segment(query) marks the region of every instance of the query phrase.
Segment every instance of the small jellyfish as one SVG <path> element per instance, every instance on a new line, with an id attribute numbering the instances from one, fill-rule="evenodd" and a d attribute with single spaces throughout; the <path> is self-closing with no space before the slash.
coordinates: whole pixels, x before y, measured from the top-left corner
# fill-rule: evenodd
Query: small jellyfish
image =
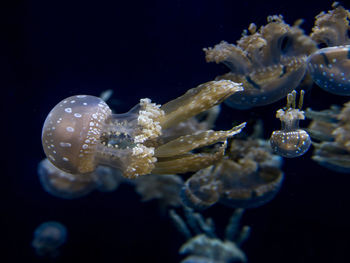
<path id="1" fill-rule="evenodd" d="M 48 160 L 65 173 L 86 176 L 88 181 L 91 174 L 101 165 L 108 166 L 121 171 L 125 178 L 135 178 L 140 175 L 151 174 L 172 174 L 193 171 L 209 166 L 221 158 L 217 154 L 192 153 L 192 150 L 219 143 L 224 143 L 226 139 L 240 132 L 246 123 L 237 126 L 228 131 L 220 131 L 206 130 L 188 134 L 181 134 L 169 141 L 162 137 L 162 133 L 169 135 L 169 131 L 181 123 L 219 104 L 225 99 L 236 92 L 243 89 L 242 85 L 226 80 L 205 83 L 187 91 L 184 95 L 161 106 L 154 103 L 149 99 L 141 99 L 139 103 L 127 113 L 121 114 L 112 114 L 111 109 L 101 98 L 87 95 L 72 96 L 62 101 L 52 109 L 45 121 L 42 132 L 42 144 Z"/>
<path id="2" fill-rule="evenodd" d="M 298 86 L 302 80 L 306 71 L 306 59 L 308 55 L 316 50 L 316 44 L 303 31 L 299 26 L 302 21 L 297 21 L 292 27 L 284 22 L 282 15 L 278 16 L 269 16 L 267 20 L 269 24 L 262 26 L 258 31 L 255 24 L 251 24 L 248 29 L 244 31 L 242 38 L 238 40 L 236 45 L 230 44 L 224 41 L 212 48 L 208 48 L 204 49 L 206 56 L 206 61 L 211 62 L 222 63 L 230 69 L 229 73 L 217 77 L 217 79 L 227 79 L 243 84 L 244 90 L 229 97 L 225 102 L 230 107 L 238 109 L 247 109 L 258 106 L 268 105 L 281 99 Z"/>
<path id="3" fill-rule="evenodd" d="M 301 91 L 299 100 L 298 109 L 296 109 L 296 92 L 295 90 L 287 95 L 287 105 L 283 111 L 283 109 L 279 109 L 276 114 L 276 117 L 280 119 L 282 125 L 282 129 L 273 132 L 270 138 L 271 147 L 275 153 L 284 157 L 291 158 L 297 157 L 303 155 L 309 148 L 311 144 L 311 140 L 309 134 L 304 130 L 299 128 L 299 120 L 305 119 L 304 113 L 301 109 L 303 102 L 304 90 Z"/>
<path id="4" fill-rule="evenodd" d="M 54 221 L 49 221 L 44 223 L 43 223 L 36 228 L 34 232 L 34 236 L 33 238 L 32 245 L 35 251 L 38 256 L 53 257 L 58 256 L 59 252 L 59 248 L 66 242 L 67 236 L 67 231 L 65 226 L 58 222 Z"/>

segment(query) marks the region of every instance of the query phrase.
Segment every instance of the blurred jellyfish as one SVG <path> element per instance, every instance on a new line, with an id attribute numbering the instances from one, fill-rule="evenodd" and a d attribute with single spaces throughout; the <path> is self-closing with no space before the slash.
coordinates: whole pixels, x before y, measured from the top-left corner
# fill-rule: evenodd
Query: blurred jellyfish
<path id="1" fill-rule="evenodd" d="M 318 111 L 314 111 L 309 108 L 306 112 L 306 116 L 313 120 L 309 126 L 308 129 L 313 139 L 320 142 L 312 142 L 315 149 L 313 153 L 312 159 L 321 165 L 336 172 L 345 173 L 350 173 L 350 102 L 344 103 L 343 109 L 337 106 L 333 106 L 329 109 Z"/>
<path id="2" fill-rule="evenodd" d="M 58 222 L 54 221 L 50 221 L 43 223 L 36 228 L 34 232 L 34 236 L 32 241 L 32 245 L 35 250 L 36 254 L 39 256 L 51 257 L 55 257 L 59 255 L 59 248 L 66 242 L 67 236 L 67 231 L 65 226 Z"/>
<path id="3" fill-rule="evenodd" d="M 259 30 L 254 23 L 250 24 L 249 28 L 243 32 L 241 39 L 237 41 L 236 45 L 223 41 L 212 48 L 208 48 L 204 49 L 207 62 L 211 62 L 222 63 L 230 69 L 230 72 L 216 78 L 219 79 L 225 79 L 234 81 L 243 84 L 244 90 L 230 96 L 225 102 L 231 107 L 238 109 L 247 109 L 259 106 L 267 105 L 277 101 L 285 96 L 299 85 L 303 78 L 306 71 L 306 57 L 317 49 L 315 44 L 309 36 L 305 35 L 303 31 L 299 26 L 302 21 L 296 21 L 293 27 L 285 23 L 282 16 L 275 15 L 267 18 L 268 24 L 261 26 Z"/>
<path id="4" fill-rule="evenodd" d="M 181 189 L 183 185 L 183 181 L 181 177 L 177 175 L 166 175 L 168 174 L 160 175 L 152 174 L 150 175 L 143 176 L 134 180 L 136 191 L 138 193 L 142 196 L 142 201 L 147 201 L 155 199 L 159 201 L 161 209 L 165 209 L 169 206 L 177 207 L 181 205 L 181 200 L 179 194 Z"/>
<path id="5" fill-rule="evenodd" d="M 120 183 L 128 181 L 121 175 L 120 171 L 109 167 L 102 166 L 98 166 L 93 173 L 81 175 L 79 174 L 70 174 L 59 169 L 51 163 L 48 159 L 44 159 L 39 163 L 38 168 L 39 179 L 44 190 L 52 195 L 60 198 L 71 199 L 82 197 L 90 193 L 94 190 L 98 190 L 104 192 L 110 192 L 116 190 Z"/>
<path id="6" fill-rule="evenodd" d="M 183 234 L 187 241 L 180 248 L 179 253 L 188 256 L 180 263 L 215 263 L 238 262 L 246 262 L 247 260 L 245 253 L 241 249 L 240 247 L 245 240 L 249 237 L 250 227 L 246 226 L 241 227 L 240 223 L 244 210 L 242 209 L 236 209 L 232 215 L 225 229 L 225 238 L 223 239 L 219 238 L 215 232 L 215 226 L 214 221 L 210 218 L 205 219 L 201 214 L 195 213 L 192 209 L 184 207 L 184 211 L 186 220 L 183 219 L 172 209 L 169 214 L 179 232 Z"/>
<path id="7" fill-rule="evenodd" d="M 267 142 L 259 139 L 253 139 L 243 140 L 235 139 L 231 141 L 229 150 L 227 152 L 227 157 L 219 162 L 215 165 L 201 170 L 196 173 L 186 180 L 181 192 L 182 201 L 185 205 L 197 210 L 201 210 L 209 207 L 219 202 L 225 205 L 236 208 L 251 208 L 260 206 L 268 202 L 274 198 L 278 192 L 282 184 L 284 176 L 280 168 L 282 163 L 282 158 L 276 155 L 271 154 L 271 150 Z"/>
<path id="8" fill-rule="evenodd" d="M 349 58 L 350 44 L 349 32 L 350 28 L 349 24 L 350 16 L 350 12 L 343 7 L 338 2 L 334 2 L 332 6 L 334 9 L 327 12 L 322 12 L 316 16 L 316 19 L 312 34 L 310 35 L 313 40 L 321 46 L 324 47 L 313 53 L 309 57 L 307 61 L 309 71 L 315 83 L 324 90 L 331 93 L 344 96 L 350 96 L 350 62 Z"/>
<path id="9" fill-rule="evenodd" d="M 89 176 L 83 176 L 71 174 L 63 171 L 59 169 L 51 163 L 48 159 L 44 159 L 39 163 L 38 168 L 39 179 L 44 190 L 54 196 L 67 199 L 71 199 L 80 197 L 84 196 L 88 194 L 95 189 L 96 186 L 94 180 Z"/>

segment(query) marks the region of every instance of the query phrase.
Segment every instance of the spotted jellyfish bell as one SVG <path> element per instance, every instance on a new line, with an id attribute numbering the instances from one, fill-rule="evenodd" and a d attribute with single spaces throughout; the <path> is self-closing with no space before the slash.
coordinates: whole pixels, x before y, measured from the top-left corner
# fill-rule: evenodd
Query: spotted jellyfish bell
<path id="1" fill-rule="evenodd" d="M 326 12 L 322 12 L 316 16 L 315 24 L 310 35 L 311 38 L 319 45 L 324 47 L 313 53 L 308 57 L 307 62 L 308 70 L 312 78 L 317 85 L 326 91 L 337 95 L 350 96 L 350 39 L 348 33 L 350 29 L 349 23 L 350 17 L 350 12 L 339 4 L 337 1 L 332 4 L 333 10 Z"/>
<path id="2" fill-rule="evenodd" d="M 324 90 L 331 93 L 338 95 L 346 96 L 350 96 L 350 45 L 341 46 L 331 47 L 321 49 L 309 56 L 307 62 L 309 71 L 315 83 Z"/>
<path id="3" fill-rule="evenodd" d="M 309 148 L 311 144 L 311 140 L 309 134 L 304 130 L 299 128 L 299 120 L 305 119 L 304 113 L 301 109 L 303 102 L 304 90 L 301 91 L 299 100 L 298 109 L 296 109 L 296 92 L 295 90 L 288 94 L 287 99 L 287 105 L 283 111 L 283 109 L 279 109 L 276 114 L 276 117 L 280 119 L 282 125 L 282 129 L 273 132 L 270 138 L 270 143 L 273 151 L 277 154 L 284 157 L 291 158 L 297 157 L 303 155 Z"/>
<path id="4" fill-rule="evenodd" d="M 127 113 L 123 114 L 113 114 L 107 104 L 100 98 L 94 96 L 82 95 L 76 95 L 68 98 L 62 101 L 52 109 L 45 121 L 42 134 L 42 142 L 45 153 L 50 161 L 58 168 L 68 173 L 75 174 L 88 174 L 94 172 L 98 165 L 107 165 L 115 168 L 130 176 L 138 171 L 143 169 L 149 172 L 153 166 L 153 148 L 145 146 L 140 143 L 148 138 L 158 136 L 160 132 L 160 127 L 153 121 L 152 116 L 160 116 L 161 112 L 158 107 L 147 99 L 144 99 Z"/>

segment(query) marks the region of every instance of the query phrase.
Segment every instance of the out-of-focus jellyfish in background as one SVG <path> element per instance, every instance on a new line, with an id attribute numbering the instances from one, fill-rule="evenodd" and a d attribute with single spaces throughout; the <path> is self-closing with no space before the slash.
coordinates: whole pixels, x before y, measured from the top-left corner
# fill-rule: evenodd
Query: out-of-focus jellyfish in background
<path id="1" fill-rule="evenodd" d="M 207 62 L 224 63 L 231 71 L 228 73 L 218 77 L 215 79 L 226 79 L 243 84 L 244 90 L 229 97 L 225 102 L 230 106 L 237 109 L 248 109 L 257 106 L 261 106 L 270 104 L 284 97 L 299 85 L 303 78 L 306 70 L 306 59 L 308 55 L 317 50 L 316 44 L 304 32 L 299 26 L 302 21 L 297 21 L 292 27 L 285 23 L 281 15 L 279 16 L 269 16 L 267 20 L 268 24 L 261 27 L 258 31 L 255 24 L 251 24 L 248 29 L 244 31 L 242 38 L 238 40 L 236 45 L 230 44 L 224 41 L 212 48 L 204 49 Z"/>
<path id="2" fill-rule="evenodd" d="M 53 258 L 59 255 L 59 248 L 66 242 L 67 238 L 67 231 L 66 227 L 62 224 L 58 222 L 54 221 L 49 221 L 43 223 L 36 228 L 34 232 L 34 236 L 32 241 L 32 245 L 37 255 L 40 256 Z"/>
<path id="3" fill-rule="evenodd" d="M 63 171 L 54 166 L 48 159 L 43 159 L 38 166 L 38 173 L 41 184 L 45 191 L 57 197 L 68 199 L 78 198 L 86 195 L 95 190 L 106 192 L 114 191 L 118 187 L 121 182 L 128 180 L 121 175 L 120 171 L 104 166 L 100 166 L 92 173 L 82 175 L 78 174 L 71 174 Z"/>
<path id="4" fill-rule="evenodd" d="M 284 157 L 291 158 L 298 157 L 304 154 L 309 148 L 311 144 L 311 140 L 309 134 L 304 130 L 299 128 L 299 120 L 304 120 L 305 118 L 304 111 L 301 111 L 302 106 L 303 102 L 304 91 L 301 90 L 299 99 L 298 108 L 296 108 L 296 92 L 295 90 L 288 94 L 287 99 L 287 106 L 283 109 L 279 109 L 276 114 L 276 117 L 280 119 L 282 126 L 281 130 L 273 131 L 273 132 L 270 138 L 271 147 L 275 153 Z"/>
<path id="5" fill-rule="evenodd" d="M 346 102 L 342 108 L 338 106 L 333 106 L 329 109 L 321 111 L 314 111 L 309 108 L 306 112 L 306 117 L 312 119 L 308 129 L 313 140 L 317 140 L 313 144 L 315 148 L 312 158 L 321 165 L 337 172 L 346 173 L 350 173 L 350 102 Z"/>
<path id="6" fill-rule="evenodd" d="M 208 82 L 188 91 L 182 96 L 161 106 L 153 103 L 148 99 L 141 99 L 139 104 L 125 114 L 113 114 L 107 104 L 101 98 L 85 95 L 73 96 L 62 101 L 50 112 L 44 124 L 42 135 L 42 142 L 44 150 L 49 160 L 58 168 L 68 173 L 84 177 L 92 174 L 99 165 L 106 165 L 121 171 L 124 177 L 131 178 L 151 173 L 158 174 L 171 174 L 195 171 L 211 165 L 221 158 L 224 152 L 226 140 L 241 131 L 245 123 L 237 126 L 227 131 L 218 131 L 208 130 L 187 134 L 181 134 L 174 138 L 174 130 L 179 130 L 178 125 L 215 106 L 234 93 L 243 89 L 241 85 L 228 80 L 221 80 Z M 216 152 L 206 153 L 193 153 L 192 150 L 219 143 L 223 144 Z"/>
<path id="7" fill-rule="evenodd" d="M 335 2 L 332 6 L 334 9 L 327 12 L 329 13 L 322 12 L 317 16 L 311 37 L 322 48 L 310 55 L 307 62 L 309 71 L 315 83 L 320 87 L 326 91 L 337 95 L 350 96 L 350 59 L 349 55 L 350 51 L 350 41 L 348 33 L 350 29 L 349 22 L 350 16 L 350 12 L 342 7 L 339 3 Z"/>
<path id="8" fill-rule="evenodd" d="M 152 174 L 148 175 L 142 176 L 133 181 L 135 184 L 135 191 L 142 196 L 142 201 L 158 200 L 160 204 L 160 208 L 164 211 L 168 206 L 177 207 L 182 204 L 180 197 L 180 191 L 183 185 L 183 181 L 181 177 L 177 175 L 166 175 L 168 174 L 161 175 Z"/>
<path id="9" fill-rule="evenodd" d="M 250 230 L 250 226 L 241 226 L 240 223 L 244 210 L 242 209 L 236 209 L 232 215 L 227 226 L 226 226 L 224 239 L 219 238 L 215 231 L 215 226 L 214 221 L 210 218 L 205 219 L 201 214 L 195 213 L 192 209 L 184 207 L 184 210 L 186 221 L 172 209 L 169 214 L 179 232 L 183 234 L 187 241 L 183 244 L 179 250 L 180 254 L 187 255 L 185 259 L 180 262 L 185 263 L 216 263 L 239 262 L 248 262 L 245 254 L 240 247 L 244 241 L 246 241 L 249 236 Z"/>
<path id="10" fill-rule="evenodd" d="M 260 206 L 272 200 L 279 190 L 282 184 L 284 175 L 281 170 L 282 160 L 281 156 L 273 155 L 268 141 L 252 137 L 248 139 L 232 139 L 224 159 L 212 166 L 199 171 L 187 179 L 181 192 L 181 196 L 184 204 L 194 209 L 199 210 L 207 208 L 219 202 L 229 207 L 242 208 L 250 208 Z"/>

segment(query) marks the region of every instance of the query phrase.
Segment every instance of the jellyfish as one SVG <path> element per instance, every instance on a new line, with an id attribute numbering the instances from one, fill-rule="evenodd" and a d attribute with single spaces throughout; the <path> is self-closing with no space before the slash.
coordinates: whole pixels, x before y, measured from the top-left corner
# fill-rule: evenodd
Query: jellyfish
<path id="1" fill-rule="evenodd" d="M 222 144 L 230 137 L 240 132 L 245 125 L 245 122 L 227 131 L 219 131 L 207 130 L 183 135 L 167 140 L 167 134 L 174 134 L 172 130 L 185 121 L 219 104 L 225 99 L 236 92 L 243 89 L 241 85 L 228 80 L 208 82 L 188 91 L 184 95 L 161 106 L 154 103 L 149 99 L 141 99 L 140 103 L 124 114 L 113 114 L 107 104 L 100 98 L 87 95 L 81 95 L 73 96 L 63 100 L 52 109 L 45 121 L 42 132 L 42 142 L 45 153 L 49 161 L 55 166 L 64 172 L 89 178 L 91 173 L 95 171 L 99 165 L 108 166 L 118 170 L 127 178 L 135 178 L 140 175 L 151 174 L 173 174 L 199 170 L 216 162 L 223 156 L 224 149 L 220 148 L 216 153 L 195 153 L 191 151 L 209 145 Z"/>
<path id="2" fill-rule="evenodd" d="M 34 232 L 34 236 L 33 238 L 32 245 L 35 251 L 38 256 L 53 257 L 58 256 L 59 252 L 59 248 L 66 242 L 67 236 L 67 231 L 66 227 L 62 224 L 58 222 L 54 221 L 49 221 L 43 223 L 36 228 Z"/>
<path id="3" fill-rule="evenodd" d="M 67 199 L 73 199 L 85 196 L 95 190 L 98 190 L 104 192 L 109 192 L 114 191 L 118 187 L 120 183 L 125 182 L 127 179 L 122 176 L 119 171 L 105 166 L 99 166 L 93 173 L 81 175 L 82 174 L 71 174 L 59 169 L 55 166 L 46 158 L 40 162 L 38 166 L 38 173 L 41 184 L 45 191 L 56 197 Z"/>
<path id="4" fill-rule="evenodd" d="M 308 69 L 315 83 L 324 90 L 337 95 L 350 96 L 350 40 L 348 35 L 349 27 L 350 12 L 342 7 L 339 3 L 335 2 L 331 7 L 335 8 L 327 13 L 322 12 L 317 16 L 311 37 L 315 42 L 324 47 L 313 53 L 308 57 L 307 61 Z"/>
<path id="5" fill-rule="evenodd" d="M 313 120 L 309 126 L 308 129 L 313 140 L 317 140 L 319 142 L 313 142 L 314 148 L 312 159 L 322 166 L 334 171 L 341 173 L 350 173 L 350 102 L 346 102 L 342 108 L 334 104 L 330 109 L 320 111 L 316 111 L 309 109 L 306 112 L 306 117 Z"/>
<path id="6" fill-rule="evenodd" d="M 305 119 L 304 113 L 301 109 L 303 102 L 304 91 L 302 90 L 300 93 L 298 108 L 296 110 L 296 92 L 295 90 L 287 95 L 287 105 L 284 110 L 279 108 L 275 116 L 281 120 L 282 128 L 281 130 L 273 131 L 270 140 L 271 147 L 275 153 L 284 157 L 291 158 L 298 157 L 306 153 L 309 148 L 311 144 L 311 140 L 309 134 L 304 130 L 299 128 L 299 120 Z"/>
<path id="7" fill-rule="evenodd" d="M 237 43 L 237 45 L 230 44 L 224 41 L 212 48 L 205 48 L 206 58 L 207 62 L 223 63 L 232 71 L 216 78 L 218 79 L 227 79 L 244 84 L 244 90 L 230 96 L 225 102 L 228 106 L 238 109 L 248 109 L 254 107 L 267 105 L 279 100 L 284 97 L 290 92 L 297 87 L 302 80 L 306 71 L 306 60 L 307 56 L 316 50 L 316 44 L 300 28 L 301 20 L 297 21 L 292 27 L 285 23 L 282 16 L 269 16 L 267 20 L 268 24 L 261 27 L 258 31 L 255 23 L 249 26 L 248 31 L 244 31 L 242 38 Z"/>
<path id="8" fill-rule="evenodd" d="M 250 226 L 245 226 L 241 227 L 240 222 L 244 212 L 244 209 L 236 209 L 233 213 L 225 229 L 225 240 L 221 239 L 215 232 L 215 226 L 214 221 L 210 218 L 205 219 L 201 214 L 195 213 L 192 209 L 184 207 L 184 210 L 186 221 L 173 210 L 170 210 L 169 214 L 178 230 L 187 240 L 180 248 L 179 253 L 188 256 L 180 262 L 185 263 L 210 263 L 215 262 L 219 263 L 228 262 L 246 262 L 247 260 L 245 253 L 242 250 L 240 246 L 248 239 L 250 231 Z"/>
<path id="9" fill-rule="evenodd" d="M 283 181 L 284 175 L 280 168 L 282 163 L 282 157 L 271 154 L 271 149 L 266 141 L 258 139 L 250 139 L 246 140 L 240 139 L 233 139 L 230 144 L 227 154 L 223 160 L 212 166 L 199 171 L 186 180 L 181 192 L 181 196 L 183 204 L 196 210 L 202 210 L 208 208 L 217 203 L 220 203 L 233 208 L 252 208 L 261 206 L 272 200 L 280 190 Z"/>
<path id="10" fill-rule="evenodd" d="M 160 208 L 164 211 L 169 206 L 177 207 L 181 205 L 181 200 L 179 195 L 181 188 L 183 185 L 183 181 L 181 177 L 177 175 L 171 174 L 173 175 L 165 174 L 160 175 L 154 174 L 150 174 L 150 175 L 138 177 L 136 180 L 134 180 L 136 192 L 142 196 L 142 201 L 149 201 L 154 199 L 158 200 L 160 204 Z"/>

